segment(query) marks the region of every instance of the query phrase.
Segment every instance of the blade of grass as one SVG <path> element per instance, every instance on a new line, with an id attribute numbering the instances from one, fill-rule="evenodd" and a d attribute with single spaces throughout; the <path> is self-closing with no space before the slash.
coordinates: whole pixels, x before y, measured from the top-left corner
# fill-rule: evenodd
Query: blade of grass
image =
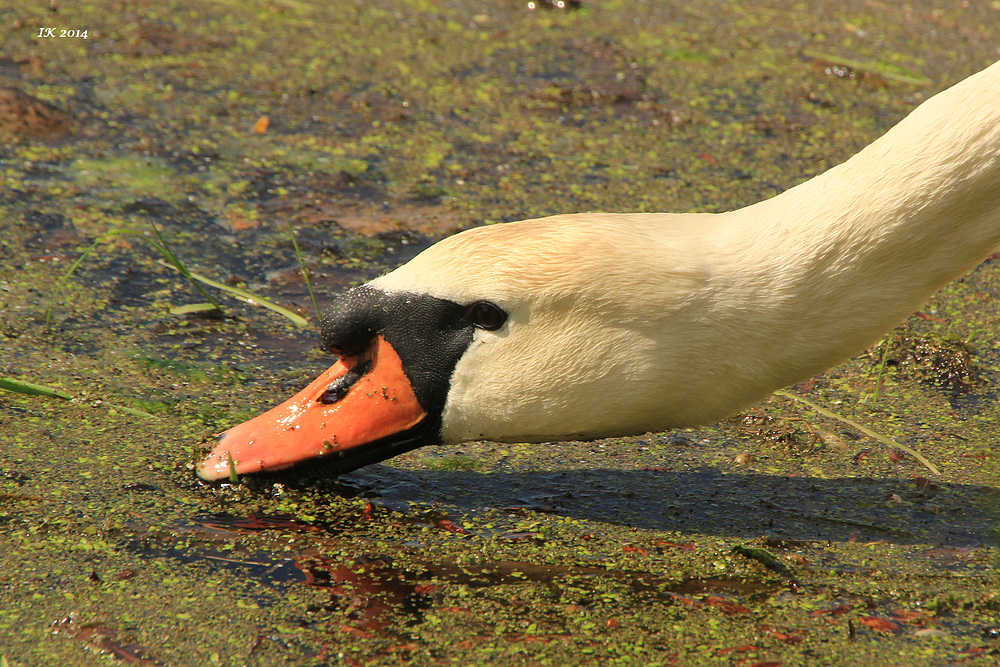
<path id="1" fill-rule="evenodd" d="M 824 408 L 800 396 L 780 390 L 773 393 L 780 396 L 800 402 L 825 416 L 849 425 L 872 438 L 886 445 L 900 449 L 914 457 L 935 474 L 940 474 L 940 470 L 932 463 L 918 452 L 872 430 L 856 422 Z"/>
<path id="2" fill-rule="evenodd" d="M 285 216 L 285 220 L 293 245 L 295 252 L 300 264 L 300 269 L 311 298 L 318 321 L 322 318 L 315 294 L 311 286 L 308 270 L 305 263 L 296 238 L 294 230 L 287 216 Z"/>
<path id="3" fill-rule="evenodd" d="M 121 405 L 106 402 L 103 402 L 103 406 L 108 408 L 126 413 L 135 416 L 157 419 L 157 417 L 151 413 Z"/>
<path id="4" fill-rule="evenodd" d="M 45 386 L 5 377 L 0 377 L 0 390 L 27 395 L 33 395 L 72 401 L 73 396 L 64 392 Z M 102 400 L 100 405 L 108 409 L 112 409 L 136 416 L 155 418 L 152 414 L 136 409 Z"/>
<path id="5" fill-rule="evenodd" d="M 824 61 L 832 64 L 839 65 L 855 70 L 883 77 L 883 78 L 911 84 L 925 86 L 932 82 L 929 78 L 918 73 L 910 72 L 899 67 L 879 62 L 863 62 L 846 58 L 841 56 L 806 49 L 803 53 L 807 58 Z"/>
<path id="6" fill-rule="evenodd" d="M 286 317 L 300 327 L 306 326 L 309 322 L 297 314 L 249 291 L 224 284 L 190 271 L 189 275 L 192 279 L 226 292 L 251 305 L 258 305 L 272 310 Z M 169 263 L 157 260 L 159 264 L 168 268 L 180 269 Z"/>
<path id="7" fill-rule="evenodd" d="M 875 388 L 870 407 L 874 408 L 882 386 L 882 378 L 890 345 L 890 341 L 888 337 L 884 339 L 884 347 L 883 354 L 878 369 Z"/>
<path id="8" fill-rule="evenodd" d="M 239 480 L 234 461 L 230 452 L 227 452 L 227 456 L 230 475 L 229 476 L 230 482 L 234 484 L 238 484 Z"/>
<path id="9" fill-rule="evenodd" d="M 45 386 L 4 377 L 0 377 L 0 389 L 15 393 L 43 396 L 68 400 L 73 399 L 72 395 Z"/>
<path id="10" fill-rule="evenodd" d="M 736 545 L 731 549 L 731 553 L 738 554 L 750 559 L 757 561 L 770 570 L 786 575 L 791 574 L 789 568 L 784 565 L 777 556 L 764 548 L 740 545 Z"/>
<path id="11" fill-rule="evenodd" d="M 164 238 L 148 216 L 146 216 L 147 221 L 159 240 L 162 247 L 160 251 L 168 262 L 174 266 L 220 313 L 224 312 L 217 302 L 196 282 L 191 273 L 181 261 L 173 254 Z"/>
<path id="12" fill-rule="evenodd" d="M 217 311 L 216 307 L 209 303 L 194 303 L 170 308 L 169 312 L 173 315 L 179 315 L 195 313 Z"/>

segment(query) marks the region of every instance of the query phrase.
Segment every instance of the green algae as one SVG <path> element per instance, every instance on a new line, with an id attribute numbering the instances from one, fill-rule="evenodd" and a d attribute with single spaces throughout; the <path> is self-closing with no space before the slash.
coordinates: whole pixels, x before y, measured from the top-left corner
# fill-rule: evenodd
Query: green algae
<path id="1" fill-rule="evenodd" d="M 178 174 L 168 166 L 164 160 L 153 158 L 144 158 L 132 155 L 126 155 L 120 157 L 100 159 L 79 158 L 70 165 L 71 172 L 69 176 L 78 186 L 92 192 L 96 192 L 103 188 L 120 188 L 134 195 L 154 196 L 166 199 L 180 197 L 184 189 L 176 183 Z"/>
<path id="2" fill-rule="evenodd" d="M 756 662 L 839 664 L 988 662 L 997 653 L 1000 501 L 997 310 L 998 263 L 993 259 L 936 295 L 904 331 L 969 342 L 985 381 L 957 395 L 886 367 L 875 410 L 868 399 L 879 383 L 877 362 L 862 355 L 794 391 L 927 455 L 943 469 L 939 477 L 827 418 L 775 397 L 756 408 L 774 421 L 749 427 L 737 420 L 694 431 L 542 447 L 477 443 L 410 454 L 331 483 L 202 486 L 193 480 L 192 463 L 214 434 L 275 403 L 323 367 L 311 333 L 249 308 L 224 321 L 171 315 L 170 306 L 187 298 L 177 280 L 140 249 L 120 245 L 92 259 L 62 293 L 53 330 L 41 326 L 57 279 L 88 242 L 146 212 L 198 271 L 253 288 L 294 309 L 311 305 L 307 289 L 287 273 L 296 264 L 284 217 L 295 227 L 320 300 L 407 258 L 437 235 L 475 224 L 581 210 L 726 210 L 769 196 L 844 160 L 933 91 L 987 64 L 997 39 L 995 10 L 988 6 L 891 8 L 849 3 L 833 14 L 820 3 L 602 3 L 567 12 L 427 1 L 322 5 L 283 0 L 269 3 L 146 3 L 114 14 L 98 3 L 20 9 L 4 27 L 3 81 L 74 115 L 72 134 L 51 140 L 19 136 L 0 153 L 5 191 L 0 202 L 0 373 L 71 392 L 76 403 L 3 393 L 0 403 L 0 656 L 11 665 L 104 663 L 113 655 L 148 664 L 684 664 Z M 930 87 L 826 71 L 803 55 L 813 50 L 927 77 Z M 38 39 L 39 25 L 89 28 L 88 40 Z M 351 231 L 346 222 L 384 210 L 394 221 L 370 231 Z M 158 414 L 156 421 L 89 407 L 102 399 Z M 732 549 L 768 551 L 789 571 L 780 573 Z M 446 221 L 421 233 L 412 221 L 425 211 Z M 251 131 L 262 114 L 272 119 L 264 136 Z"/>

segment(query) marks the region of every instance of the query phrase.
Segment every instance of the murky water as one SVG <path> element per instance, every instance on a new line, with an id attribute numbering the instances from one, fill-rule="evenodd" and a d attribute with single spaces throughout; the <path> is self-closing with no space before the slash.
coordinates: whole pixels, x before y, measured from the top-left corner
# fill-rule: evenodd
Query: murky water
<path id="1" fill-rule="evenodd" d="M 0 10 L 5 48 L 0 58 L 0 375 L 60 389 L 73 401 L 0 393 L 0 657 L 15 665 L 127 664 L 800 664 L 989 664 L 998 655 L 998 418 L 1000 261 L 994 257 L 934 297 L 893 339 L 893 350 L 917 350 L 880 373 L 881 347 L 792 390 L 921 452 L 943 470 L 936 476 L 917 461 L 786 398 L 773 397 L 746 414 L 708 428 L 607 441 L 520 445 L 480 443 L 420 450 L 334 480 L 267 478 L 209 487 L 195 480 L 191 465 L 212 435 L 274 404 L 330 364 L 316 346 L 316 318 L 286 226 L 293 225 L 321 307 L 341 290 L 399 264 L 440 237 L 474 225 L 582 210 L 727 210 L 771 196 L 849 157 L 930 94 L 1000 58 L 1000 13 L 992 6 L 828 4 L 583 2 L 577 10 L 535 9 L 519 2 L 195 3 L 81 3 Z M 157 259 L 152 224 L 191 270 L 227 284 L 247 287 L 309 319 L 306 327 L 218 292 L 225 316 L 174 315 L 173 309 L 205 298 Z M 62 278 L 87 245 L 114 230 L 67 280 Z M 88 31 L 88 38 L 45 36 L 45 27 Z M 976 379 L 956 355 L 964 344 Z"/>

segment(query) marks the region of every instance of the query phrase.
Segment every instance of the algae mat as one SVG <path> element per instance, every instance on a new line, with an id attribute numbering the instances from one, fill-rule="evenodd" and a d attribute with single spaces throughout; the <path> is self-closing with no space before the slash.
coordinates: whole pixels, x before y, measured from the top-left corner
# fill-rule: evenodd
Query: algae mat
<path id="1" fill-rule="evenodd" d="M 335 480 L 204 485 L 193 478 L 192 462 L 212 435 L 278 401 L 329 363 L 316 348 L 316 322 L 285 222 L 293 225 L 322 305 L 341 289 L 397 265 L 431 242 L 458 229 L 545 214 L 592 210 L 727 210 L 769 197 L 851 156 L 929 95 L 1000 58 L 1000 11 L 993 2 L 966 6 L 797 3 L 573 3 L 390 1 L 317 3 L 275 0 L 267 2 L 93 2 L 0 8 L 4 49 L 0 56 L 0 377 L 51 387 L 71 399 L 0 392 L 0 660 L 9 665 L 739 664 L 993 664 L 1000 652 L 998 408 L 1000 259 L 992 258 L 946 289 L 870 352 L 789 391 L 918 451 L 941 469 L 934 474 L 911 455 L 781 395 L 712 428 L 591 442 L 427 448 Z M 306 327 L 216 291 L 223 316 L 182 308 L 205 300 L 150 250 L 153 224 L 191 270 L 232 286 L 244 286 L 310 320 Z M 61 279 L 87 246 L 104 238 L 68 280 Z"/>

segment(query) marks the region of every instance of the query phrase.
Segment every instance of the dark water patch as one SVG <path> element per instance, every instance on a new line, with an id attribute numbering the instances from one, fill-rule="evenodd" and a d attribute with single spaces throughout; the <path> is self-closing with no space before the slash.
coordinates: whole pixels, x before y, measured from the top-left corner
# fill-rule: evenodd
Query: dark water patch
<path id="1" fill-rule="evenodd" d="M 337 534 L 343 531 L 343 525 L 315 520 L 307 522 L 298 519 L 292 514 L 267 514 L 260 512 L 255 512 L 247 515 L 236 515 L 219 513 L 203 516 L 196 519 L 196 525 L 208 530 L 222 534 L 247 533 L 254 533 L 267 530 L 290 532 L 321 533 L 328 536 Z"/>
<path id="2" fill-rule="evenodd" d="M 232 326 L 225 326 L 204 318 L 187 318 L 178 320 L 160 320 L 148 325 L 162 345 L 159 350 L 164 360 L 206 364 L 211 367 L 227 364 L 239 369 L 245 368 L 248 383 L 267 385 L 277 400 L 291 387 L 304 387 L 307 381 L 333 363 L 333 358 L 324 366 L 324 361 L 313 362 L 307 361 L 319 346 L 313 331 L 285 331 L 277 333 L 271 329 L 239 322 Z M 304 381 L 286 377 L 275 380 L 273 373 L 258 371 L 248 365 L 260 365 L 265 359 L 269 363 L 281 364 L 286 371 L 295 371 Z"/>
<path id="3" fill-rule="evenodd" d="M 346 563 L 339 559 L 330 559 L 315 555 L 300 560 L 299 565 L 305 575 L 304 585 L 329 591 L 331 598 L 324 611 L 340 610 L 344 615 L 348 628 L 366 633 L 382 633 L 397 615 L 410 619 L 410 623 L 418 623 L 422 620 L 419 612 L 428 606 L 423 594 L 418 593 L 418 585 L 408 580 L 412 576 L 407 570 L 393 567 L 391 558 L 360 556 Z"/>
<path id="4" fill-rule="evenodd" d="M 294 557 L 283 556 L 277 553 L 239 549 L 225 549 L 213 547 L 206 544 L 171 545 L 145 539 L 137 539 L 125 543 L 124 548 L 144 559 L 166 559 L 187 565 L 196 564 L 204 568 L 206 573 L 223 572 L 258 581 L 271 588 L 280 588 L 305 581 L 305 576 L 297 565 Z M 271 604 L 270 599 L 263 595 L 254 600 L 259 604 Z"/>
<path id="5" fill-rule="evenodd" d="M 161 221 L 173 219 L 176 223 L 178 218 L 187 219 L 187 215 L 198 212 L 196 207 L 176 204 L 154 196 L 139 197 L 130 201 L 123 203 L 120 209 L 121 213 L 153 217 Z"/>
<path id="6" fill-rule="evenodd" d="M 52 257 L 52 253 L 62 253 L 61 257 L 67 258 L 75 254 L 75 248 L 80 241 L 79 234 L 75 227 L 65 216 L 38 210 L 32 210 L 25 213 L 24 220 L 27 227 L 33 231 L 31 238 L 25 240 L 25 247 L 35 253 L 31 259 L 39 260 L 45 257 Z"/>
<path id="7" fill-rule="evenodd" d="M 364 473 L 364 482 L 372 494 L 387 486 L 396 498 L 402 495 L 471 512 L 516 506 L 529 510 L 601 522 L 619 523 L 647 529 L 748 538 L 764 535 L 780 540 L 859 541 L 885 540 L 897 544 L 938 543 L 956 547 L 996 544 L 997 536 L 992 529 L 992 513 L 1000 491 L 984 486 L 942 483 L 921 487 L 919 480 L 858 477 L 828 479 L 791 477 L 752 473 L 726 474 L 717 469 L 683 470 L 589 470 L 494 472 L 434 470 L 395 471 L 385 466 L 373 466 Z"/>

